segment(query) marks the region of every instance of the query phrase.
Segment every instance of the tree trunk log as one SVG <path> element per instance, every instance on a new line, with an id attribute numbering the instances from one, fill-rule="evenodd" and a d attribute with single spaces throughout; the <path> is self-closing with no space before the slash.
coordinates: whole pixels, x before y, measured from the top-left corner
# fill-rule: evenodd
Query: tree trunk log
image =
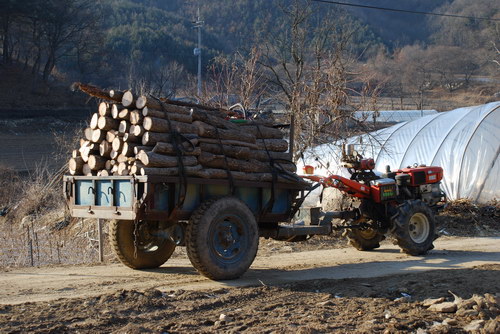
<path id="1" fill-rule="evenodd" d="M 146 131 L 142 137 L 142 144 L 146 146 L 152 146 L 156 144 L 158 142 L 171 142 L 171 134 L 169 133 L 164 133 L 152 132 Z M 183 134 L 183 138 L 184 137 L 189 140 L 196 139 L 198 138 L 198 136 L 194 134 Z"/>
<path id="2" fill-rule="evenodd" d="M 286 140 L 280 139 L 257 139 L 257 144 L 260 150 L 267 150 L 277 152 L 286 152 L 288 149 L 288 143 Z"/>
<path id="3" fill-rule="evenodd" d="M 105 168 L 105 164 L 107 160 L 106 158 L 96 155 L 90 155 L 87 163 L 91 170 L 95 171 L 98 170 L 103 169 Z"/>
<path id="4" fill-rule="evenodd" d="M 90 124 L 90 128 L 93 129 L 97 129 L 98 127 L 98 123 L 99 117 L 100 117 L 98 113 L 94 113 L 91 118 Z"/>
<path id="5" fill-rule="evenodd" d="M 172 121 L 170 123 L 165 119 L 150 117 L 145 117 L 143 121 L 143 125 L 145 130 L 149 131 L 158 132 L 172 132 L 173 130 L 177 131 L 181 133 L 187 133 L 194 134 L 198 133 L 198 129 L 194 125 L 180 122 Z M 170 128 L 170 124 L 171 125 L 173 129 Z"/>
<path id="6" fill-rule="evenodd" d="M 281 130 L 275 128 L 264 126 L 251 125 L 241 124 L 239 127 L 240 131 L 249 132 L 255 134 L 256 138 L 259 139 L 283 139 L 283 134 Z"/>
<path id="7" fill-rule="evenodd" d="M 141 137 L 138 137 L 134 135 L 129 133 L 125 133 L 123 137 L 123 141 L 126 142 L 133 143 L 137 143 L 137 144 L 141 143 L 142 139 Z"/>
<path id="8" fill-rule="evenodd" d="M 129 121 L 130 119 L 130 110 L 126 108 L 119 111 L 118 116 L 119 119 Z"/>
<path id="9" fill-rule="evenodd" d="M 113 140 L 112 145 L 112 150 L 115 151 L 120 152 L 122 148 L 123 144 L 123 142 L 122 138 L 118 137 L 117 137 Z"/>
<path id="10" fill-rule="evenodd" d="M 153 152 L 146 152 L 142 151 L 139 155 L 139 159 L 145 166 L 150 167 L 174 167 L 178 165 L 177 157 L 158 154 Z M 191 156 L 181 157 L 185 166 L 192 166 L 198 163 L 196 157 Z"/>
<path id="11" fill-rule="evenodd" d="M 98 118 L 98 128 L 102 130 L 108 130 L 117 129 L 119 125 L 119 120 L 114 119 L 110 117 L 106 117 L 102 116 Z"/>
<path id="12" fill-rule="evenodd" d="M 135 99 L 134 96 L 131 91 L 125 91 L 122 97 L 122 98 L 121 102 L 124 107 L 128 107 L 133 105 L 135 103 Z"/>
<path id="13" fill-rule="evenodd" d="M 121 102 L 123 97 L 124 92 L 115 90 L 110 90 L 109 93 L 110 98 L 111 98 L 119 102 Z"/>
<path id="14" fill-rule="evenodd" d="M 106 141 L 107 141 L 111 144 L 116 137 L 120 137 L 123 135 L 116 130 L 109 130 L 106 134 Z"/>
<path id="15" fill-rule="evenodd" d="M 177 113 L 160 111 L 160 110 L 151 109 L 147 107 L 146 107 L 142 109 L 142 115 L 145 117 L 154 117 L 158 118 L 167 119 L 167 118 L 171 120 L 186 123 L 192 123 L 193 119 L 191 115 Z"/>
<path id="16" fill-rule="evenodd" d="M 134 154 L 137 155 L 142 151 L 143 151 L 147 152 L 152 151 L 153 147 L 149 146 L 135 146 L 134 149 Z"/>
<path id="17" fill-rule="evenodd" d="M 140 125 L 131 125 L 129 131 L 129 133 L 137 137 L 142 137 L 145 131 L 143 127 Z"/>
<path id="18" fill-rule="evenodd" d="M 91 142 L 95 143 L 99 143 L 105 139 L 106 137 L 106 131 L 98 129 L 94 129 L 96 130 L 92 130 Z"/>
<path id="19" fill-rule="evenodd" d="M 130 123 L 134 125 L 142 124 L 144 118 L 142 114 L 139 110 L 135 110 L 131 111 L 129 116 L 130 120 Z"/>
<path id="20" fill-rule="evenodd" d="M 140 170 L 140 174 L 143 175 L 157 175 L 170 176 L 179 175 L 179 168 L 176 167 L 168 168 L 141 167 Z M 196 175 L 196 171 L 197 172 L 203 169 L 201 165 L 197 165 L 193 166 L 185 166 L 184 168 L 184 172 L 188 175 Z"/>
<path id="21" fill-rule="evenodd" d="M 201 121 L 216 127 L 231 130 L 237 130 L 238 128 L 239 127 L 230 121 L 223 118 L 217 117 L 210 114 L 204 111 L 199 110 L 195 109 L 193 112 L 192 116 L 193 120 L 197 121 Z"/>
<path id="22" fill-rule="evenodd" d="M 111 112 L 109 104 L 105 102 L 101 102 L 98 107 L 98 112 L 100 116 L 110 116 Z"/>
<path id="23" fill-rule="evenodd" d="M 133 143 L 125 142 L 123 145 L 123 147 L 121 153 L 122 154 L 128 157 L 135 156 L 134 149 L 139 145 Z"/>
<path id="24" fill-rule="evenodd" d="M 160 154 L 173 154 L 173 155 L 177 154 L 176 150 L 173 144 L 168 143 L 158 142 L 153 149 L 152 152 Z M 200 148 L 198 147 L 184 147 L 188 145 L 181 145 L 181 147 L 179 148 L 184 156 L 199 156 L 201 152 Z M 193 151 L 188 151 L 188 150 L 192 150 Z"/>
<path id="25" fill-rule="evenodd" d="M 238 130 L 232 130 L 218 129 L 215 127 L 200 121 L 196 121 L 192 123 L 198 128 L 198 134 L 200 137 L 217 138 L 228 140 L 235 140 L 242 141 L 250 143 L 256 143 L 256 138 L 254 135 L 242 132 Z"/>
<path id="26" fill-rule="evenodd" d="M 229 157 L 245 160 L 250 158 L 251 151 L 248 147 L 238 146 L 226 145 L 222 145 L 222 147 L 218 144 L 200 143 L 200 147 L 202 151 L 220 155 L 223 154 Z"/>
<path id="27" fill-rule="evenodd" d="M 130 125 L 131 124 L 127 121 L 125 120 L 121 120 L 118 127 L 118 132 L 123 134 L 128 133 Z"/>
<path id="28" fill-rule="evenodd" d="M 84 136 L 86 140 L 91 141 L 92 139 L 92 135 L 93 129 L 89 127 L 85 128 L 84 132 Z"/>
<path id="29" fill-rule="evenodd" d="M 146 107 L 150 109 L 159 110 L 167 112 L 189 115 L 191 114 L 190 108 L 183 107 L 160 102 L 152 98 L 148 98 L 144 96 L 141 96 L 137 99 L 136 106 L 139 110 Z M 139 106 L 144 106 L 141 108 Z"/>
<path id="30" fill-rule="evenodd" d="M 102 141 L 99 146 L 99 154 L 103 157 L 109 158 L 111 153 L 112 147 L 110 143 L 106 141 Z"/>
<path id="31" fill-rule="evenodd" d="M 254 150 L 260 149 L 258 145 L 245 142 L 236 140 L 223 140 L 219 141 L 218 139 L 206 138 L 198 138 L 199 142 L 201 143 L 220 144 L 221 141 L 223 145 L 241 146 L 246 147 L 247 147 L 251 149 L 256 149 Z"/>
<path id="32" fill-rule="evenodd" d="M 84 161 L 83 161 L 82 157 L 78 157 L 70 159 L 68 165 L 70 174 L 73 175 L 78 175 L 82 174 L 83 170 Z"/>
<path id="33" fill-rule="evenodd" d="M 266 152 L 265 150 L 259 150 L 255 151 L 251 151 L 251 158 L 261 161 L 266 162 L 270 161 L 269 157 L 270 155 L 272 159 L 279 160 L 284 160 L 289 161 L 290 157 L 291 156 L 287 153 L 281 152 L 276 152 L 270 151 Z"/>

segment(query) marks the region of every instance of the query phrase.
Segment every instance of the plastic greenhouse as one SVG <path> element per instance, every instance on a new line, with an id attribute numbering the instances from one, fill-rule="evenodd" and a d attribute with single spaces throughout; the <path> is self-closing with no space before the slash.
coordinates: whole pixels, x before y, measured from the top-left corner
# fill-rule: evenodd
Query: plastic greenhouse
<path id="1" fill-rule="evenodd" d="M 393 170 L 416 164 L 436 165 L 444 168 L 442 187 L 449 199 L 467 198 L 482 203 L 500 198 L 500 101 L 484 105 L 463 108 L 431 115 L 409 122 L 405 122 L 368 134 L 347 139 L 347 143 L 357 144 L 355 149 L 365 157 L 371 157 L 375 159 L 377 171 L 384 172 L 387 164 Z M 346 175 L 347 171 L 339 167 L 340 155 L 340 145 L 326 144 L 314 148 L 306 153 L 304 159 L 298 163 L 316 166 L 316 174 L 337 174 Z"/>

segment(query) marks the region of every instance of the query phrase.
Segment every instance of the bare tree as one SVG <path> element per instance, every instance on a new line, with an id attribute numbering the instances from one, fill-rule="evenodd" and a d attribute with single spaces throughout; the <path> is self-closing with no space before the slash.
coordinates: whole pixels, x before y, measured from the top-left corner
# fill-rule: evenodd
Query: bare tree
<path id="1" fill-rule="evenodd" d="M 271 37 L 263 46 L 263 58 L 261 63 L 267 70 L 270 87 L 278 97 L 282 99 L 289 111 L 289 115 L 296 131 L 294 135 L 294 159 L 300 157 L 304 151 L 324 140 L 337 140 L 346 136 L 347 124 L 357 121 L 351 115 L 359 105 L 351 96 L 364 94 L 349 86 L 356 78 L 356 73 L 352 69 L 356 61 L 350 49 L 354 29 L 340 10 L 321 7 L 321 13 L 309 0 L 293 0 L 289 6 L 281 6 L 284 16 L 283 29 L 279 35 Z"/>

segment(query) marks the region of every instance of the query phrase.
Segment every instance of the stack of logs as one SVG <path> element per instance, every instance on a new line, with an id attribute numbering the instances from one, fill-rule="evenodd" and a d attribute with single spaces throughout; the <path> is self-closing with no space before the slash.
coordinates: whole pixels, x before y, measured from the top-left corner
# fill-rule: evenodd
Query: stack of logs
<path id="1" fill-rule="evenodd" d="M 136 96 L 130 91 L 103 91 L 91 86 L 77 84 L 77 88 L 104 101 L 99 104 L 97 113 L 93 114 L 89 126 L 84 131 L 84 138 L 80 140 L 80 149 L 72 151 L 72 157 L 69 162 L 69 172 L 73 175 L 99 176 L 152 175 L 174 176 L 179 174 L 181 168 L 187 176 L 217 179 L 228 179 L 229 170 L 232 178 L 239 180 L 258 181 L 272 181 L 274 170 L 293 172 L 297 171 L 295 165 L 289 161 L 288 144 L 283 138 L 283 133 L 268 122 L 260 121 L 241 121 L 236 123 L 226 119 L 227 113 L 219 109 L 198 105 L 188 106 L 178 105 L 171 101 L 142 96 Z M 290 180 L 282 173 L 274 173 L 280 181 Z M 183 167 L 178 166 L 181 159 Z"/>

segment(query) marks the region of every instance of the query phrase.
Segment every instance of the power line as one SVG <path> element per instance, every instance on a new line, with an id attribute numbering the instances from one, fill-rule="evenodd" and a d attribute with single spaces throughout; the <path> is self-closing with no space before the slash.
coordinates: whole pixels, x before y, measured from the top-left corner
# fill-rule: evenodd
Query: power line
<path id="1" fill-rule="evenodd" d="M 334 4 L 344 6 L 356 7 L 370 9 L 381 10 L 386 11 L 408 13 L 413 14 L 426 15 L 457 18 L 468 19 L 480 20 L 491 21 L 500 21 L 500 19 L 480 17 L 465 16 L 453 14 L 427 12 L 410 10 L 399 9 L 373 6 L 357 4 L 348 3 L 335 1 L 325 0 L 313 0 L 311 1 L 330 4 Z"/>

